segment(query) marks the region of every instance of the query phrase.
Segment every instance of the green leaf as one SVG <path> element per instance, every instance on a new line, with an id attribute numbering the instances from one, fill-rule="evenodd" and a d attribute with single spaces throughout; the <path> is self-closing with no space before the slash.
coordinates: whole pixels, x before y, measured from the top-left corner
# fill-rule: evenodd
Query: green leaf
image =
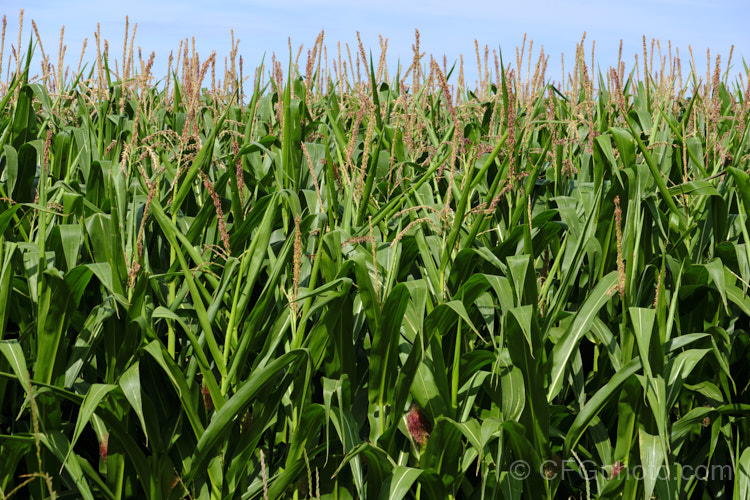
<path id="1" fill-rule="evenodd" d="M 203 379 L 208 387 L 212 402 L 215 394 L 220 394 L 220 390 L 210 366 L 209 361 L 204 352 L 201 343 L 189 325 L 178 315 L 170 310 L 163 307 L 159 307 L 154 310 L 152 318 L 167 318 L 175 321 L 180 325 L 190 341 L 195 355 L 195 359 L 199 367 Z M 158 347 L 154 345 L 152 354 L 157 352 Z"/>
<path id="2" fill-rule="evenodd" d="M 745 210 L 745 214 L 750 214 L 750 175 L 744 171 L 730 166 L 727 167 L 727 171 L 733 178 L 739 190 L 739 197 L 742 201 Z"/>
<path id="3" fill-rule="evenodd" d="M 80 407 L 72 439 L 67 453 L 63 462 L 64 466 L 70 454 L 78 439 L 102 400 L 108 393 L 117 388 L 117 386 L 112 384 L 93 384 L 89 389 Z"/>
<path id="4" fill-rule="evenodd" d="M 704 265 L 704 266 L 708 271 L 712 281 L 720 295 L 726 312 L 729 314 L 726 289 L 727 289 L 725 281 L 724 266 L 721 260 L 717 258 Z"/>
<path id="5" fill-rule="evenodd" d="M 12 260 L 16 252 L 17 244 L 10 242 L 2 242 L 0 245 L 0 341 L 4 338 L 7 322 L 10 316 L 9 306 L 9 302 L 13 289 L 11 284 L 11 280 L 13 276 Z M 0 235 L 2 235 L 2 231 L 0 227 Z"/>
<path id="6" fill-rule="evenodd" d="M 532 338 L 532 318 L 534 311 L 532 305 L 526 305 L 512 308 L 509 312 L 514 316 L 519 326 L 528 345 L 529 351 L 533 358 L 534 348 L 534 342 Z"/>
<path id="7" fill-rule="evenodd" d="M 78 456 L 74 453 L 71 454 L 71 446 L 66 436 L 62 433 L 58 431 L 52 431 L 45 434 L 39 434 L 39 439 L 55 456 L 59 461 L 63 463 L 66 470 L 71 477 L 81 498 L 93 500 L 94 497 L 83 472 Z"/>
<path id="8" fill-rule="evenodd" d="M 423 471 L 419 469 L 397 465 L 387 477 L 381 488 L 379 498 L 383 500 L 390 499 L 400 500 L 404 498 L 420 475 Z"/>
<path id="9" fill-rule="evenodd" d="M 403 284 L 399 284 L 390 293 L 383 306 L 381 318 L 378 324 L 378 330 L 374 333 L 370 358 L 369 383 L 369 400 L 371 404 L 376 404 L 380 407 L 381 425 L 380 433 L 384 431 L 385 421 L 385 405 L 391 399 L 398 373 L 398 352 L 401 334 L 401 326 L 410 297 L 408 288 Z"/>
<path id="10" fill-rule="evenodd" d="M 161 368 L 162 368 L 176 390 L 179 399 L 181 403 L 182 409 L 185 413 L 197 439 L 203 434 L 204 429 L 196 410 L 196 404 L 183 374 L 179 368 L 169 356 L 165 356 L 166 350 L 159 340 L 154 340 L 145 347 L 144 351 L 150 354 Z"/>
<path id="11" fill-rule="evenodd" d="M 225 112 L 211 130 L 211 133 L 204 143 L 181 182 L 172 202 L 171 209 L 176 212 L 180 207 L 190 191 L 193 187 L 193 183 L 200 170 L 211 164 L 211 159 L 217 136 L 221 131 L 222 127 L 227 115 Z"/>
<path id="12" fill-rule="evenodd" d="M 363 253 L 356 253 L 353 257 L 355 274 L 360 298 L 362 302 L 369 326 L 371 332 L 377 332 L 379 328 L 379 321 L 381 317 L 380 307 L 367 266 Z"/>
<path id="13" fill-rule="evenodd" d="M 518 421 L 525 407 L 526 401 L 526 394 L 523 376 L 521 369 L 515 366 L 509 364 L 503 369 L 501 369 L 500 379 L 501 385 L 501 405 L 503 417 L 507 420 L 514 421 Z"/>
<path id="14" fill-rule="evenodd" d="M 196 445 L 190 469 L 183 477 L 187 485 L 197 473 L 201 471 L 204 465 L 210 458 L 209 454 L 219 441 L 228 431 L 231 423 L 252 400 L 258 392 L 262 391 L 267 385 L 277 377 L 287 371 L 294 373 L 303 361 L 308 361 L 308 371 L 309 369 L 309 357 L 307 352 L 301 349 L 289 352 L 254 370 L 248 379 L 241 384 L 235 394 L 227 400 L 225 405 L 216 412 Z"/>
<path id="15" fill-rule="evenodd" d="M 671 195 L 705 196 L 721 196 L 714 186 L 709 181 L 703 180 L 694 180 L 696 181 L 691 181 L 669 188 L 668 190 Z"/>
<path id="16" fill-rule="evenodd" d="M 8 361 L 20 384 L 21 383 L 25 392 L 28 392 L 30 385 L 26 362 L 20 343 L 16 340 L 4 340 L 0 342 L 0 351 Z"/>
<path id="17" fill-rule="evenodd" d="M 734 487 L 733 494 L 733 499 L 738 500 L 746 500 L 750 499 L 750 447 L 746 447 L 742 452 L 736 466 Z"/>
<path id="18" fill-rule="evenodd" d="M 38 130 L 37 119 L 33 103 L 34 95 L 32 90 L 29 85 L 23 85 L 18 94 L 15 111 L 13 115 L 12 136 L 12 144 L 17 149 L 34 139 L 38 138 Z"/>
<path id="19" fill-rule="evenodd" d="M 654 161 L 648 147 L 644 144 L 639 135 L 636 131 L 630 119 L 626 117 L 626 121 L 630 129 L 633 138 L 636 142 L 644 158 L 658 189 L 662 199 L 667 205 L 670 211 L 677 219 L 681 230 L 685 231 L 687 226 L 684 214 L 678 209 L 674 202 L 672 195 L 669 193 L 662 175 Z"/>
<path id="20" fill-rule="evenodd" d="M 118 383 L 124 394 L 140 421 L 147 443 L 148 441 L 148 432 L 144 416 L 141 388 L 139 365 L 139 361 L 135 361 L 120 377 Z"/>
<path id="21" fill-rule="evenodd" d="M 579 412 L 567 433 L 565 439 L 566 449 L 574 449 L 591 421 L 602 409 L 609 399 L 619 394 L 620 387 L 642 367 L 640 357 L 635 357 L 617 372 L 590 398 Z M 687 334 L 667 342 L 665 346 L 665 354 L 669 354 L 693 342 L 707 337 L 707 334 Z"/>
<path id="22" fill-rule="evenodd" d="M 649 378 L 653 375 L 649 358 L 649 348 L 651 341 L 651 336 L 656 317 L 656 311 L 651 309 L 631 307 L 628 311 L 630 315 L 641 359 L 645 373 Z"/>
<path id="23" fill-rule="evenodd" d="M 561 390 L 565 373 L 570 366 L 571 357 L 583 337 L 591 328 L 601 307 L 610 300 L 610 293 L 617 282 L 618 276 L 616 271 L 612 271 L 601 280 L 588 296 L 576 315 L 571 325 L 552 349 L 550 380 L 547 393 L 547 399 L 550 403 Z"/>
<path id="24" fill-rule="evenodd" d="M 481 456 L 483 449 L 482 429 L 480 423 L 475 419 L 471 419 L 465 422 L 457 422 L 449 418 L 440 418 L 457 429 L 466 437 L 470 444 L 477 452 Z"/>
<path id="25" fill-rule="evenodd" d="M 2 236 L 5 232 L 12 219 L 15 217 L 17 211 L 18 211 L 25 206 L 20 204 L 16 204 L 3 211 L 0 215 L 0 236 Z M 12 242 L 5 242 L 5 244 L 15 244 Z"/>
<path id="26" fill-rule="evenodd" d="M 639 428 L 639 444 L 641 463 L 643 469 L 644 489 L 645 491 L 644 498 L 651 498 L 657 479 L 665 473 L 663 469 L 665 456 L 663 452 L 663 437 L 647 433 L 643 428 Z"/>
<path id="27" fill-rule="evenodd" d="M 173 249 L 182 269 L 183 275 L 187 283 L 200 325 L 205 335 L 209 348 L 220 374 L 226 378 L 226 366 L 223 355 L 219 349 L 217 342 L 197 285 L 192 272 L 181 250 L 181 246 L 177 245 L 177 240 L 184 237 L 166 216 L 156 200 L 152 204 L 152 210 L 155 217 L 161 226 Z M 223 396 L 216 387 L 209 386 L 214 404 L 219 409 L 223 404 L 224 400 Z M 191 247 L 188 242 L 186 246 Z"/>
<path id="28" fill-rule="evenodd" d="M 57 359 L 66 325 L 66 321 L 69 310 L 71 296 L 69 287 L 60 273 L 55 269 L 51 272 L 38 273 L 41 293 L 39 297 L 39 314 L 37 328 L 37 357 L 34 372 L 34 380 L 50 384 L 55 376 Z"/>
<path id="29" fill-rule="evenodd" d="M 59 230 L 63 253 L 65 260 L 67 270 L 71 270 L 76 266 L 83 241 L 83 234 L 80 225 L 74 224 L 59 224 L 55 226 Z"/>

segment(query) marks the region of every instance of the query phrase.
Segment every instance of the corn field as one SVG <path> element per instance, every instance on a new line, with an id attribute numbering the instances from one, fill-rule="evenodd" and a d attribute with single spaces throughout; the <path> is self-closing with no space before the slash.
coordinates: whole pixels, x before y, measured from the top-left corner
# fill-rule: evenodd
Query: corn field
<path id="1" fill-rule="evenodd" d="M 169 74 L 158 80 L 127 29 L 121 54 L 98 33 L 77 66 L 66 67 L 62 32 L 57 60 L 36 39 L 7 42 L 4 19 L 0 73 L 0 494 L 1 498 L 303 499 L 737 498 L 750 500 L 750 223 L 750 78 L 729 79 L 731 59 L 707 56 L 709 71 L 699 74 L 694 58 L 652 43 L 631 64 L 595 71 L 594 53 L 582 39 L 565 81 L 552 81 L 543 49 L 535 60 L 526 41 L 510 63 L 497 51 L 475 50 L 479 81 L 465 82 L 463 58 L 452 65 L 421 53 L 418 32 L 409 66 L 388 67 L 384 39 L 380 59 L 367 55 L 363 45 L 327 47 L 322 32 L 311 48 L 248 71 L 235 43 L 223 69 L 215 54 L 203 59 L 186 40 L 169 60 Z"/>

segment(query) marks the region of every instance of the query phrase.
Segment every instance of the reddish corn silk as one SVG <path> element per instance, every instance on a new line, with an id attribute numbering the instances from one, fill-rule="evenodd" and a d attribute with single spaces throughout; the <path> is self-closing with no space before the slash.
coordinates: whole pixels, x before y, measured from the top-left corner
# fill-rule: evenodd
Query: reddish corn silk
<path id="1" fill-rule="evenodd" d="M 106 462 L 107 458 L 108 448 L 108 444 L 109 434 L 105 434 L 100 442 L 99 447 L 100 456 L 103 461 Z"/>
<path id="2" fill-rule="evenodd" d="M 624 465 L 622 461 L 618 461 L 612 466 L 612 471 L 610 479 L 615 477 L 624 469 Z"/>
<path id="3" fill-rule="evenodd" d="M 207 411 L 211 411 L 214 407 L 212 398 L 209 390 L 207 385 L 204 380 L 201 386 L 201 393 L 204 405 Z"/>
<path id="4" fill-rule="evenodd" d="M 410 434 L 414 440 L 416 442 L 421 446 L 425 446 L 429 438 L 432 427 L 425 413 L 417 406 L 413 405 L 407 416 L 407 427 Z"/>

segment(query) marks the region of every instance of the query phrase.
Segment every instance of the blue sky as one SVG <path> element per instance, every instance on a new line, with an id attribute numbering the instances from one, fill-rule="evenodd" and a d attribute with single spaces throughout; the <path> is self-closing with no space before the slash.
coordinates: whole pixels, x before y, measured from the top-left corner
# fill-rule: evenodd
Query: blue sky
<path id="1" fill-rule="evenodd" d="M 7 44 L 17 45 L 19 9 L 25 10 L 24 47 L 31 34 L 31 19 L 35 19 L 47 51 L 56 55 L 60 28 L 65 24 L 66 64 L 76 67 L 84 37 L 89 39 L 88 61 L 94 57 L 93 46 L 96 23 L 100 21 L 103 35 L 109 42 L 115 58 L 121 59 L 126 14 L 137 25 L 136 46 L 141 46 L 145 57 L 153 50 L 156 54 L 154 73 L 158 76 L 165 74 L 169 51 L 177 49 L 180 39 L 195 36 L 198 52 L 205 58 L 215 49 L 221 62 L 230 49 L 230 28 L 234 30 L 246 68 L 257 66 L 264 54 L 276 53 L 285 62 L 287 58 L 287 37 L 291 37 L 295 50 L 301 43 L 310 48 L 320 30 L 324 29 L 329 58 L 335 57 L 337 40 L 356 47 L 356 30 L 360 32 L 367 49 L 379 54 L 378 33 L 389 39 L 388 58 L 389 66 L 400 60 L 409 66 L 415 27 L 421 31 L 421 49 L 441 60 L 444 53 L 450 63 L 464 53 L 466 80 L 472 82 L 477 75 L 474 38 L 491 49 L 501 49 L 506 63 L 515 61 L 516 46 L 520 46 L 525 32 L 534 42 L 534 54 L 542 45 L 549 56 L 548 78 L 559 80 L 561 75 L 561 52 L 566 56 L 566 71 L 571 68 L 576 44 L 587 31 L 587 61 L 590 57 L 591 41 L 596 39 L 596 62 L 603 70 L 616 63 L 620 39 L 624 42 L 623 58 L 630 68 L 634 53 L 642 53 L 642 36 L 661 39 L 663 54 L 667 53 L 667 40 L 680 49 L 683 71 L 688 67 L 688 45 L 692 46 L 699 72 L 705 74 L 706 48 L 722 54 L 722 62 L 726 63 L 730 46 L 735 45 L 733 64 L 735 72 L 741 70 L 743 54 L 750 62 L 750 32 L 745 25 L 750 16 L 750 2 L 729 0 L 632 0 L 621 2 L 581 0 L 461 1 L 393 1 L 362 2 L 341 0 L 244 2 L 237 0 L 182 1 L 130 0 L 115 2 L 88 0 L 64 2 L 44 0 L 4 0 L 2 13 L 8 16 Z"/>

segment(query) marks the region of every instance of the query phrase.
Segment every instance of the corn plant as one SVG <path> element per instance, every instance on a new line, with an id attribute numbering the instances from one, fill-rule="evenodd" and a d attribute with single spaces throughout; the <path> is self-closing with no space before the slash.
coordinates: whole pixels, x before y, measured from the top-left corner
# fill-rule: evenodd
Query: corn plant
<path id="1" fill-rule="evenodd" d="M 72 73 L 65 71 L 62 35 L 57 67 L 35 39 L 0 83 L 0 492 L 2 497 L 163 498 L 669 498 L 750 498 L 750 439 L 748 435 L 750 330 L 750 178 L 747 161 L 750 83 L 730 82 L 717 57 L 714 72 L 700 77 L 693 62 L 683 78 L 681 59 L 645 51 L 628 72 L 624 63 L 596 75 L 584 59 L 585 40 L 576 47 L 574 69 L 562 83 L 547 77 L 544 51 L 534 65 L 523 44 L 514 66 L 477 49 L 480 81 L 467 85 L 462 60 L 451 68 L 420 53 L 418 32 L 410 67 L 388 68 L 384 41 L 377 62 L 360 45 L 330 58 L 321 32 L 302 66 L 273 59 L 247 78 L 235 42 L 222 80 L 215 80 L 216 55 L 203 59 L 184 42 L 162 81 L 150 74 L 154 57 L 136 60 L 128 26 L 121 61 L 97 31 L 95 57 Z M 31 62 L 35 49 L 43 55 L 42 73 L 35 75 Z"/>

